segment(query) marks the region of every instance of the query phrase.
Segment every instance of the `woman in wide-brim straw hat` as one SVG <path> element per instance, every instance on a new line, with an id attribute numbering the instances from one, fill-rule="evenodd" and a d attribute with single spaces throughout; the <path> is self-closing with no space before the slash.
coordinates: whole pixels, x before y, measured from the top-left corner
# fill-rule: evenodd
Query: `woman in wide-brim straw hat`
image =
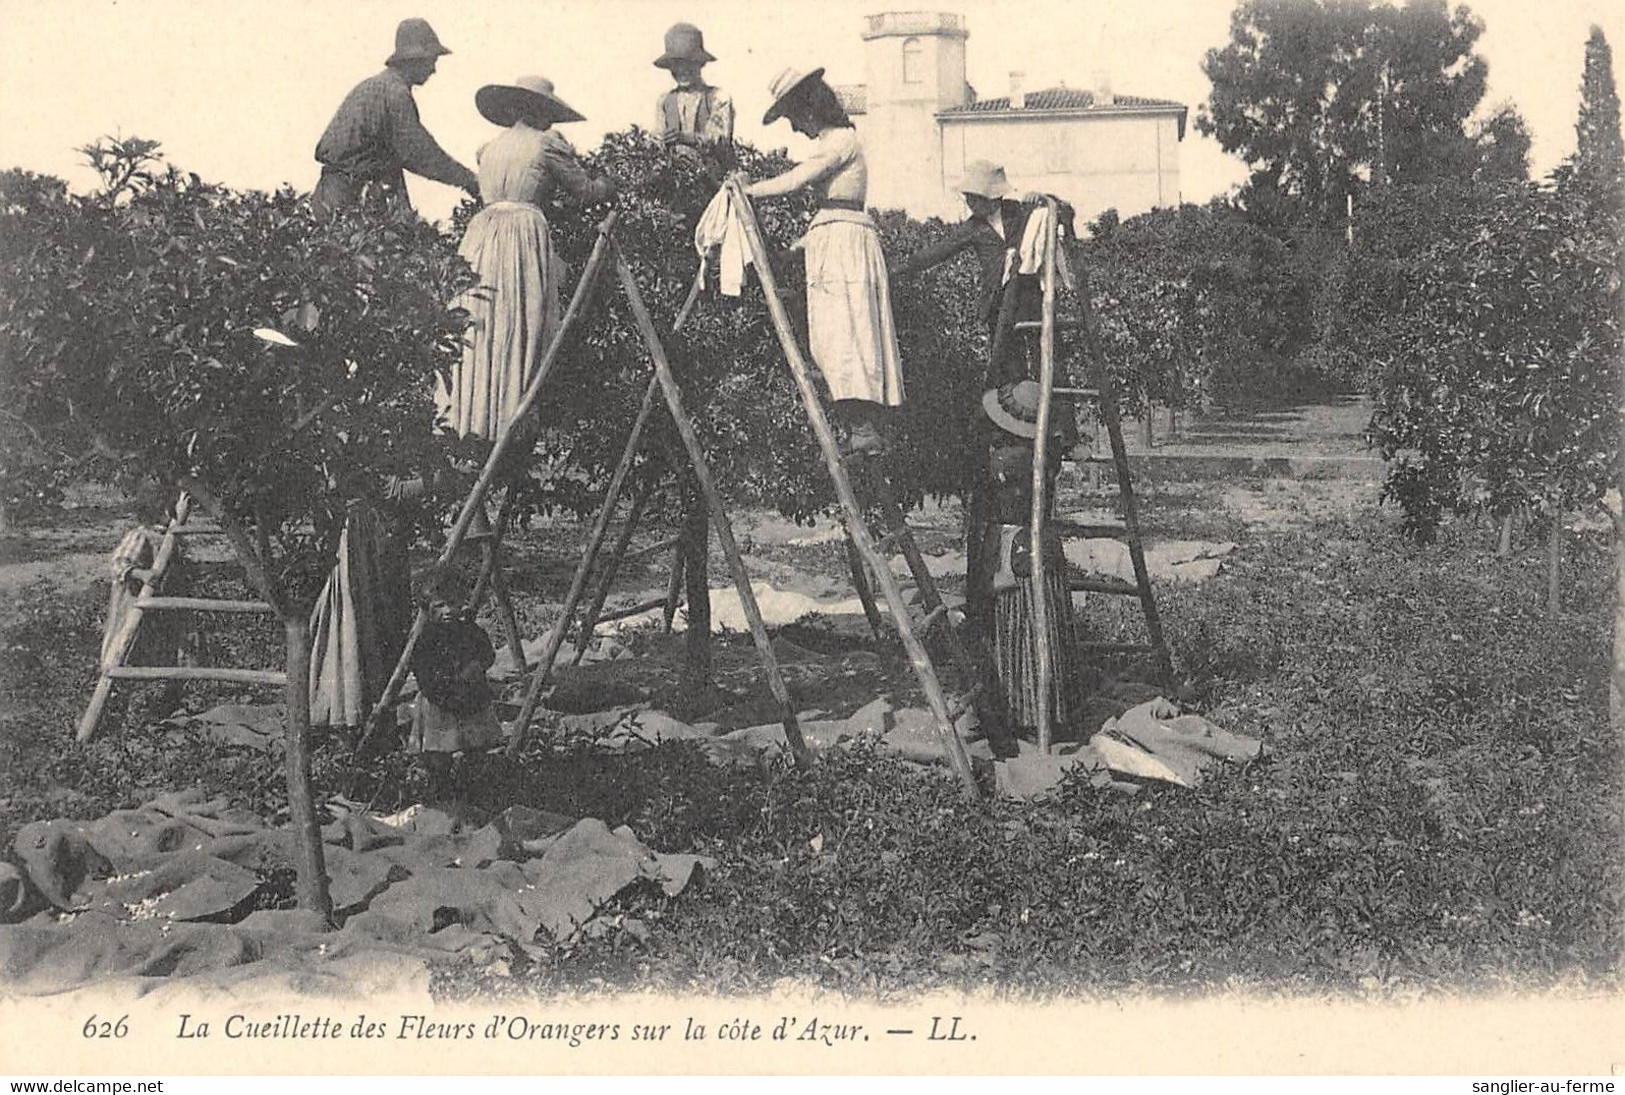
<path id="1" fill-rule="evenodd" d="M 883 451 L 882 410 L 903 404 L 903 377 L 890 300 L 889 280 L 876 226 L 866 211 L 867 172 L 862 143 L 820 68 L 806 73 L 786 68 L 771 85 L 772 103 L 763 118 L 764 126 L 782 117 L 814 142 L 814 153 L 804 162 L 777 177 L 750 184 L 745 191 L 753 198 L 776 197 L 811 188 L 821 196 L 820 207 L 804 238 L 810 353 L 829 386 L 838 416 L 849 426 L 848 446 L 856 451 Z"/>
<path id="2" fill-rule="evenodd" d="M 607 179 L 590 177 L 567 140 L 550 127 L 583 117 L 556 95 L 551 80 L 529 75 L 511 83 L 483 86 L 476 95 L 476 106 L 486 119 L 506 129 L 479 151 L 479 187 L 485 206 L 470 222 L 459 249 L 478 277 L 480 288 L 462 301 L 473 318 L 462 361 L 448 386 L 437 391 L 442 412 L 459 435 L 492 438 L 515 416 L 522 396 L 560 322 L 560 286 L 566 270 L 555 251 L 542 205 L 559 189 L 585 204 L 608 199 L 615 189 Z"/>
<path id="3" fill-rule="evenodd" d="M 1033 440 L 1037 438 L 1038 382 L 1028 379 L 1005 384 L 984 394 L 982 401 L 989 478 L 992 485 L 992 521 L 987 527 L 985 549 L 993 560 L 992 617 L 988 629 L 993 660 L 1016 730 L 1033 730 L 1038 721 L 1036 617 L 1031 580 L 1031 520 Z M 1081 702 L 1079 632 L 1059 536 L 1050 527 L 1044 538 L 1049 643 L 1053 657 L 1049 697 L 1054 724 L 1063 727 L 1075 720 Z M 1052 432 L 1054 442 L 1063 447 L 1077 440 L 1076 423 L 1069 414 L 1056 415 Z M 1049 498 L 1053 500 L 1058 462 L 1051 461 Z"/>

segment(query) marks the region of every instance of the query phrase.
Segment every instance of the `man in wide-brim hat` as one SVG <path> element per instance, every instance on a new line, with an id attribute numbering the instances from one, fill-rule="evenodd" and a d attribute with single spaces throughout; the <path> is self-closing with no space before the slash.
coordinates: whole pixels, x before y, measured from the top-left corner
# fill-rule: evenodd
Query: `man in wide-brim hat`
<path id="1" fill-rule="evenodd" d="M 658 101 L 655 131 L 669 144 L 696 146 L 718 141 L 732 141 L 735 115 L 731 98 L 719 88 L 705 83 L 701 76 L 703 66 L 717 59 L 706 50 L 701 30 L 689 23 L 676 23 L 666 31 L 664 52 L 653 64 L 670 72 L 676 86 L 661 95 Z"/>
<path id="2" fill-rule="evenodd" d="M 394 48 L 383 71 L 361 82 L 346 96 L 317 145 L 316 158 L 323 166 L 321 177 L 312 196 L 312 207 L 321 215 L 365 203 L 382 207 L 409 208 L 404 179 L 405 171 L 478 194 L 476 174 L 446 153 L 422 125 L 412 92 L 435 72 L 439 57 L 449 53 L 425 19 L 409 18 L 398 24 Z"/>

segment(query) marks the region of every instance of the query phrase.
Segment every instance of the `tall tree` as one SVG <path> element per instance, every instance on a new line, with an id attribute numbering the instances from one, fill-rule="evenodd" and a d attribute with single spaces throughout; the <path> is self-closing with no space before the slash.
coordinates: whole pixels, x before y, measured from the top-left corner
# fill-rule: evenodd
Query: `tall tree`
<path id="1" fill-rule="evenodd" d="M 1488 66 L 1474 51 L 1484 25 L 1465 6 L 1450 7 L 1446 0 L 1410 0 L 1403 8 L 1367 0 L 1242 0 L 1232 15 L 1230 43 L 1209 51 L 1202 65 L 1212 84 L 1211 100 L 1200 110 L 1196 128 L 1253 165 L 1252 188 L 1276 188 L 1303 199 L 1321 213 L 1339 213 L 1344 197 L 1368 178 L 1382 177 L 1397 184 L 1473 174 L 1480 162 L 1467 122 L 1484 93 Z"/>
<path id="2" fill-rule="evenodd" d="M 1603 188 L 1603 192 L 1617 191 L 1625 174 L 1625 148 L 1622 144 L 1619 101 L 1614 78 L 1611 49 L 1601 29 L 1593 25 L 1586 46 L 1579 112 L 1576 125 L 1577 145 L 1573 166 L 1579 182 Z"/>
<path id="3" fill-rule="evenodd" d="M 1478 148 L 1479 164 L 1475 177 L 1478 181 L 1492 183 L 1527 180 L 1529 175 L 1529 153 L 1531 141 L 1527 123 L 1511 102 L 1503 104 L 1476 125 L 1475 135 Z"/>

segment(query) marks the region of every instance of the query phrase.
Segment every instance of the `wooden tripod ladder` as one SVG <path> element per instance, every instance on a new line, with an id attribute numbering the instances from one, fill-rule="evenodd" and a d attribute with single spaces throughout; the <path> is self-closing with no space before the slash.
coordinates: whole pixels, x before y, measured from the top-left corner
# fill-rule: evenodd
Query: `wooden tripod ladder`
<path id="1" fill-rule="evenodd" d="M 726 512 L 664 350 L 627 261 L 614 247 L 613 238 L 618 216 L 612 213 L 600 226 L 599 235 L 564 316 L 509 423 L 501 428 L 485 467 L 466 499 L 429 582 L 406 646 L 385 689 L 374 708 L 363 744 L 375 734 L 392 708 L 409 669 L 412 653 L 427 623 L 429 598 L 462 542 L 495 477 L 497 469 L 518 433 L 514 426 L 531 412 L 557 357 L 568 330 L 574 325 L 613 256 L 617 276 L 655 368 L 623 454 L 612 476 L 603 505 L 583 549 L 582 559 L 528 686 L 521 710 L 509 730 L 509 756 L 522 750 L 530 724 L 583 595 L 591 568 L 603 543 L 613 511 L 633 467 L 644 431 L 654 411 L 657 395 L 662 395 L 679 433 L 698 484 L 708 500 L 712 523 L 727 560 L 770 688 L 781 709 L 787 744 L 800 765 L 811 761 Z"/>
<path id="2" fill-rule="evenodd" d="M 1049 435 L 1054 397 L 1095 401 L 1110 441 L 1123 513 L 1123 525 L 1085 525 L 1056 521 L 1055 530 L 1070 538 L 1112 537 L 1126 541 L 1136 581 L 1076 576 L 1068 582 L 1070 589 L 1139 598 L 1150 642 L 1143 644 L 1086 643 L 1083 650 L 1101 654 L 1152 654 L 1164 685 L 1171 686 L 1173 678 L 1171 659 L 1164 637 L 1146 562 L 1115 386 L 1105 362 L 1093 317 L 1086 269 L 1076 253 L 1075 240 L 1067 239 L 1078 315 L 1064 319 L 1057 318 L 1057 264 L 1063 259 L 1059 206 L 1055 198 L 1046 196 L 1043 204 L 1048 215 L 1047 238 L 1042 267 L 1042 319 L 1035 321 L 1014 321 L 1014 286 L 1007 286 L 995 340 L 1001 343 L 1008 330 L 1040 334 L 1040 394 L 1034 443 L 1031 522 L 1032 537 L 1031 568 L 1037 651 L 1038 745 L 1046 753 L 1051 745 L 1050 683 L 1054 675 L 1054 657 L 1049 642 L 1045 552 L 1041 548 L 1045 526 L 1050 521 L 1047 468 Z M 1078 331 L 1094 387 L 1090 388 L 1056 388 L 1056 330 Z"/>
<path id="3" fill-rule="evenodd" d="M 959 626 L 944 604 L 883 475 L 872 475 L 888 532 L 878 540 L 871 533 L 848 472 L 848 466 L 861 466 L 870 473 L 869 457 L 841 453 L 786 312 L 754 212 L 741 184 L 732 178 L 725 185 L 731 189 L 735 209 L 777 333 L 837 495 L 849 543 L 874 576 L 933 715 L 939 741 L 966 794 L 975 800 L 982 794 L 956 727 L 957 720 L 979 700 L 994 703 L 1002 695 L 988 678 L 992 665 L 983 658 L 981 670 L 976 669 Z M 968 695 L 955 705 L 949 702 L 921 635 L 940 621 L 945 623 L 951 652 L 972 679 Z M 901 548 L 915 576 L 926 615 L 919 625 L 912 621 L 885 552 L 892 546 Z"/>
<path id="4" fill-rule="evenodd" d="M 177 666 L 134 666 L 125 664 L 135 645 L 144 616 L 153 612 L 193 612 L 239 614 L 275 614 L 272 605 L 259 600 L 233 600 L 163 595 L 163 587 L 178 550 L 180 535 L 208 531 L 187 524 L 191 499 L 182 494 L 175 517 L 165 529 L 150 569 L 141 575 L 141 589 L 113 637 L 106 657 L 102 662 L 97 686 L 75 736 L 80 743 L 90 740 L 96 732 L 116 682 L 126 680 L 208 681 L 281 688 L 287 685 L 287 675 L 284 671 L 223 667 Z"/>

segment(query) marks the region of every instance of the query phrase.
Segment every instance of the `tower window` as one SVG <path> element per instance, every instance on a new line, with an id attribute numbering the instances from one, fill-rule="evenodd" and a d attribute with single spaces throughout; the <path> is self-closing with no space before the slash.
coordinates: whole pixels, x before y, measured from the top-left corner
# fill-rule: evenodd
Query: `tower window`
<path id="1" fill-rule="evenodd" d="M 905 84 L 914 84 L 923 82 L 924 78 L 923 46 L 919 38 L 907 38 L 902 45 L 902 79 Z"/>

